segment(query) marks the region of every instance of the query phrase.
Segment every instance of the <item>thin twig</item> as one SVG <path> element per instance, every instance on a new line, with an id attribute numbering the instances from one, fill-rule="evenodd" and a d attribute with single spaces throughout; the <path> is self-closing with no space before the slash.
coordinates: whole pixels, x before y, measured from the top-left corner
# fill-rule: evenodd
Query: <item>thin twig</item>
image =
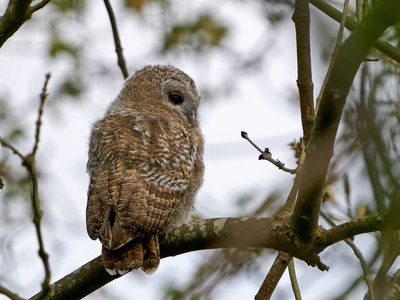
<path id="1" fill-rule="evenodd" d="M 2 294 L 6 296 L 12 300 L 24 300 L 24 298 L 21 298 L 18 294 L 14 293 L 6 288 L 4 286 L 0 285 L 0 294 Z"/>
<path id="2" fill-rule="evenodd" d="M 0 142 L 1 146 L 6 147 L 4 148 L 9 148 L 13 153 L 14 154 L 21 158 L 21 159 L 24 163 L 25 159 L 25 157 L 9 142 L 5 139 L 0 137 Z"/>
<path id="3" fill-rule="evenodd" d="M 42 8 L 52 0 L 44 0 L 40 2 L 35 5 L 31 6 L 30 8 L 30 12 L 31 14 L 36 11 Z"/>
<path id="4" fill-rule="evenodd" d="M 364 272 L 365 280 L 369 289 L 369 295 L 371 300 L 375 300 L 375 296 L 373 283 L 369 275 L 368 268 L 368 266 L 361 252 L 350 238 L 346 238 L 348 239 L 344 239 L 344 240 L 352 249 L 354 253 L 360 262 L 363 272 Z M 336 227 L 336 225 L 332 219 L 326 214 L 321 210 L 320 213 L 323 218 L 333 227 Z"/>
<path id="5" fill-rule="evenodd" d="M 242 131 L 241 134 L 242 138 L 246 139 L 252 145 L 262 154 L 259 156 L 259 160 L 264 159 L 262 160 L 266 160 L 270 162 L 279 168 L 286 172 L 293 174 L 295 174 L 297 169 L 292 169 L 286 168 L 282 162 L 278 160 L 273 159 L 271 153 L 268 148 L 264 148 L 266 149 L 263 151 L 251 140 L 246 132 Z"/>
<path id="6" fill-rule="evenodd" d="M 35 156 L 38 146 L 41 123 L 41 118 L 43 111 L 43 106 L 45 101 L 47 97 L 47 85 L 50 78 L 49 72 L 46 76 L 45 82 L 40 97 L 40 102 L 38 114 L 38 118 L 36 122 L 35 145 L 34 145 L 32 153 L 26 156 L 24 163 L 27 169 L 31 179 L 31 194 L 32 206 L 34 215 L 33 220 L 35 227 L 39 245 L 39 249 L 38 254 L 42 261 L 44 266 L 45 272 L 45 277 L 42 284 L 42 289 L 41 294 L 44 298 L 50 290 L 50 278 L 51 276 L 48 258 L 48 255 L 45 250 L 42 236 L 41 227 L 42 212 L 40 208 L 40 202 L 38 188 L 37 175 L 35 165 Z"/>
<path id="7" fill-rule="evenodd" d="M 110 3 L 108 0 L 104 0 L 104 1 L 109 17 L 111 23 L 114 40 L 116 51 L 118 58 L 118 64 L 122 72 L 124 79 L 126 79 L 129 75 L 128 71 L 127 70 L 125 60 L 123 54 L 123 48 L 122 48 L 119 36 L 117 27 L 117 23 Z"/>
<path id="8" fill-rule="evenodd" d="M 50 78 L 50 74 L 46 74 L 46 80 L 40 96 L 40 106 L 36 123 L 35 141 L 32 152 L 24 157 L 10 142 L 0 137 L 0 144 L 4 147 L 11 149 L 13 153 L 21 158 L 22 164 L 28 172 L 31 183 L 31 199 L 33 214 L 34 215 L 33 220 L 39 245 L 38 254 L 43 263 L 45 271 L 45 277 L 42 284 L 42 290 L 40 293 L 40 298 L 45 297 L 50 289 L 50 279 L 51 275 L 49 266 L 48 255 L 45 251 L 41 229 L 41 224 L 42 212 L 40 208 L 40 203 L 38 189 L 37 175 L 35 165 L 35 155 L 38 148 L 41 121 L 41 117 L 43 112 L 43 106 L 47 96 L 46 91 L 48 82 Z"/>
<path id="9" fill-rule="evenodd" d="M 294 262 L 293 258 L 288 265 L 289 274 L 291 282 L 292 287 L 295 297 L 296 300 L 300 300 L 302 299 L 300 290 L 297 279 L 295 269 Z"/>
<path id="10" fill-rule="evenodd" d="M 43 112 L 43 107 L 46 99 L 48 95 L 47 91 L 47 87 L 49 79 L 50 79 L 51 75 L 52 74 L 48 73 L 47 72 L 45 82 L 43 87 L 42 92 L 40 95 L 40 104 L 38 112 L 38 118 L 36 122 L 36 126 L 35 141 L 34 146 L 32 151 L 32 155 L 35 156 L 38 148 L 39 139 L 40 135 L 41 119 Z"/>
<path id="11" fill-rule="evenodd" d="M 328 69 L 318 97 L 316 102 L 315 113 L 316 114 L 318 110 L 320 102 L 326 86 L 327 82 L 329 78 L 339 50 L 339 48 L 342 42 L 345 25 L 347 18 L 347 14 L 348 10 L 349 0 L 345 0 L 344 5 L 343 12 L 337 39 L 336 43 Z"/>

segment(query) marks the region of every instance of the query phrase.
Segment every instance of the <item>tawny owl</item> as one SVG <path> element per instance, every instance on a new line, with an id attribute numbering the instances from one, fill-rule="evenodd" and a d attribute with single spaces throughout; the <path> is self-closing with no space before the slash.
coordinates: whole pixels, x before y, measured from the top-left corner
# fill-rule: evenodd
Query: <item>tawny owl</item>
<path id="1" fill-rule="evenodd" d="M 194 81 L 187 75 L 178 69 L 170 66 L 149 66 L 137 72 L 127 80 L 118 96 L 108 109 L 103 119 L 96 122 L 92 128 L 87 166 L 90 178 L 86 216 L 88 234 L 93 239 L 99 238 L 102 244 L 102 257 L 105 268 L 112 275 L 124 273 L 141 268 L 147 273 L 152 273 L 157 269 L 160 259 L 158 235 L 170 225 L 184 222 L 192 209 L 196 192 L 202 183 L 203 171 L 203 138 L 199 127 L 197 111 L 200 99 Z"/>

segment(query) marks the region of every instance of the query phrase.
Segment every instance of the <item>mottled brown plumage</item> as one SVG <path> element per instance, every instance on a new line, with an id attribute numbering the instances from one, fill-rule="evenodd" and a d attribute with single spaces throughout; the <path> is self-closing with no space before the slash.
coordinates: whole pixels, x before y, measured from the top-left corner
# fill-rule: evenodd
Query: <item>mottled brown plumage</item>
<path id="1" fill-rule="evenodd" d="M 195 195 L 202 182 L 203 172 L 203 139 L 198 125 L 197 110 L 200 98 L 193 80 L 183 72 L 171 66 L 155 66 L 144 68 L 127 79 L 118 97 L 110 106 L 103 119 L 98 121 L 93 125 L 89 149 L 89 158 L 87 166 L 90 177 L 87 208 L 87 228 L 89 236 L 93 239 L 99 238 L 103 246 L 102 251 L 103 263 L 107 271 L 112 275 L 125 273 L 133 269 L 141 268 L 147 273 L 154 272 L 158 266 L 160 258 L 158 235 L 170 225 L 184 222 L 192 209 Z"/>

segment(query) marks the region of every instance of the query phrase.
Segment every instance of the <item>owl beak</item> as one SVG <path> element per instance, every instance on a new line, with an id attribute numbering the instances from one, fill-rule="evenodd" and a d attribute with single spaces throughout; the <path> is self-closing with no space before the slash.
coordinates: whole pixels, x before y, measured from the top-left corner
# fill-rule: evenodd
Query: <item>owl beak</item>
<path id="1" fill-rule="evenodd" d="M 194 127 L 195 127 L 196 123 L 196 115 L 195 111 L 191 110 L 190 111 L 188 115 L 188 118 L 191 126 Z"/>

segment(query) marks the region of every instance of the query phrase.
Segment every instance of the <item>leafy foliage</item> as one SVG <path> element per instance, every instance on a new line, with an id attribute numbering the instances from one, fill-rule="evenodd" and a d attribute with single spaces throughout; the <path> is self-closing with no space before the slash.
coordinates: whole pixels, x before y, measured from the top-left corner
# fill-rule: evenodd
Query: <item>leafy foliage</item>
<path id="1" fill-rule="evenodd" d="M 220 46 L 223 39 L 227 33 L 227 27 L 218 21 L 210 15 L 202 15 L 197 20 L 177 25 L 174 26 L 169 34 L 165 37 L 164 46 L 164 51 L 169 51 L 179 47 L 189 46 L 195 49 L 200 50 L 208 46 Z"/>

